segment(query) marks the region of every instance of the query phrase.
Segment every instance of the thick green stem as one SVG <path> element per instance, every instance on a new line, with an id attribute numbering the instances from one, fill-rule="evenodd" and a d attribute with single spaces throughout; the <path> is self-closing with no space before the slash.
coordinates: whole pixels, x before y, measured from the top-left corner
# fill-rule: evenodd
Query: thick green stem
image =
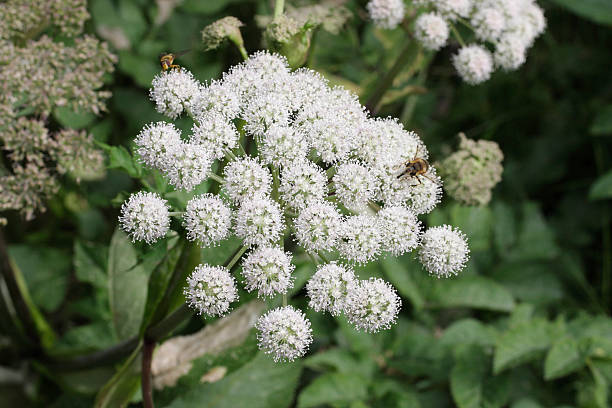
<path id="1" fill-rule="evenodd" d="M 240 259 L 244 253 L 248 250 L 248 246 L 242 246 L 235 254 L 232 259 L 228 262 L 225 265 L 230 271 L 234 266 Z"/>
<path id="2" fill-rule="evenodd" d="M 419 95 L 415 93 L 407 97 L 401 114 L 400 121 L 404 126 L 408 126 L 414 112 Z M 424 86 L 427 75 L 427 68 L 432 57 L 426 57 L 424 60 L 418 75 L 415 85 Z"/>
<path id="3" fill-rule="evenodd" d="M 222 184 L 226 181 L 223 178 L 213 173 L 211 173 L 207 176 L 212 179 L 216 181 L 220 184 Z"/>
<path id="4" fill-rule="evenodd" d="M 284 11 L 284 0 L 275 0 L 274 14 L 274 18 L 276 18 L 282 15 Z"/>
<path id="5" fill-rule="evenodd" d="M 374 114 L 378 111 L 380 102 L 386 92 L 392 85 L 396 77 L 409 62 L 411 62 L 411 68 L 415 69 L 420 60 L 419 56 L 420 52 L 420 47 L 416 41 L 410 40 L 402 50 L 390 70 L 381 79 L 372 93 L 369 97 L 366 103 L 366 107 L 370 112 Z"/>
<path id="6" fill-rule="evenodd" d="M 449 24 L 449 25 L 453 34 L 453 35 L 462 47 L 465 47 L 466 45 L 466 44 L 463 39 L 459 32 L 453 24 Z"/>

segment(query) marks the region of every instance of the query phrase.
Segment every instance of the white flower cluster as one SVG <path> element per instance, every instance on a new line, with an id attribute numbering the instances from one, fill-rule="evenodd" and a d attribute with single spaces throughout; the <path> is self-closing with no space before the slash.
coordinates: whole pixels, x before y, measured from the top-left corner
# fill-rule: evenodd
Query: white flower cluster
<path id="1" fill-rule="evenodd" d="M 192 134 L 184 140 L 174 125 L 163 122 L 146 125 L 136 139 L 136 153 L 147 166 L 160 170 L 175 188 L 190 191 L 207 178 L 220 184 L 218 196 L 209 193 L 194 196 L 185 206 L 170 214 L 166 202 L 153 193 L 138 193 L 125 202 L 120 219 L 123 229 L 135 240 L 144 240 L 149 243 L 163 237 L 169 229 L 169 216 L 181 214 L 187 238 L 203 247 L 210 247 L 233 235 L 243 240 L 243 251 L 249 250 L 241 264 L 245 289 L 266 298 L 287 294 L 294 284 L 292 254 L 284 251 L 284 240 L 293 238 L 304 251 L 313 257 L 341 259 L 345 264 L 334 261 L 320 266 L 307 285 L 311 308 L 336 315 L 343 313 L 356 328 L 372 332 L 387 328 L 396 320 L 402 302 L 391 285 L 379 279 L 361 281 L 356 278 L 350 264 L 365 264 L 387 253 L 397 256 L 417 249 L 424 234 L 417 216 L 431 211 L 438 203 L 442 193 L 440 180 L 432 166 L 423 174 L 412 174 L 406 163 L 417 158 L 427 160 L 427 149 L 416 133 L 408 131 L 395 119 L 371 118 L 353 94 L 340 87 L 330 87 L 320 75 L 306 68 L 291 72 L 285 58 L 261 51 L 229 71 L 222 80 L 203 85 L 183 69 L 159 73 L 150 92 L 159 112 L 173 119 L 184 112 L 193 119 Z M 278 360 L 291 360 L 305 353 L 311 341 L 310 324 L 301 312 L 287 306 L 270 311 L 258 323 L 260 347 Z M 236 283 L 229 270 L 242 255 L 237 255 L 227 267 L 200 265 L 189 278 L 185 293 L 188 303 L 201 313 L 212 316 L 224 315 L 237 298 Z M 421 260 L 428 270 L 439 271 L 449 249 L 442 241 L 421 251 Z M 218 159 L 222 174 L 211 174 L 212 165 Z M 466 260 L 447 260 L 462 266 Z"/>
<path id="2" fill-rule="evenodd" d="M 458 34 L 457 24 L 467 27 L 473 32 L 475 40 L 483 42 L 483 44 L 474 43 L 463 46 L 453 58 L 453 64 L 459 75 L 465 82 L 473 85 L 481 83 L 489 79 L 496 67 L 505 70 L 517 70 L 526 60 L 526 54 L 536 38 L 545 31 L 546 21 L 542 10 L 534 0 L 414 0 L 420 5 L 424 6 L 424 12 L 417 17 L 414 26 L 415 36 L 425 49 L 436 51 L 446 45 L 452 28 Z"/>
<path id="3" fill-rule="evenodd" d="M 394 29 L 404 20 L 405 8 L 403 0 L 372 0 L 367 4 L 366 8 L 370 17 L 376 26 L 385 29 Z"/>

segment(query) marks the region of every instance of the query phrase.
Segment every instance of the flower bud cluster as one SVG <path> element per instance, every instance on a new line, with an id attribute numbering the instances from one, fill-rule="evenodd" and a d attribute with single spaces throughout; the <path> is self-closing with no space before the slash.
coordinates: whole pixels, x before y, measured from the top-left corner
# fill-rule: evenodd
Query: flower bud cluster
<path id="1" fill-rule="evenodd" d="M 431 51 L 437 51 L 447 44 L 451 31 L 462 46 L 452 59 L 453 64 L 460 77 L 467 83 L 474 85 L 488 80 L 495 69 L 499 68 L 507 71 L 518 69 L 526 60 L 527 51 L 533 44 L 536 38 L 545 31 L 546 21 L 542 10 L 534 0 L 414 0 L 420 11 L 414 22 L 414 35 L 424 48 Z M 370 17 L 379 28 L 394 29 L 404 18 L 403 2 L 396 0 L 371 0 L 367 7 Z M 465 32 L 471 32 L 476 42 L 464 46 L 460 31 L 465 27 Z"/>
<path id="2" fill-rule="evenodd" d="M 387 328 L 395 321 L 402 302 L 391 285 L 379 279 L 357 280 L 350 265 L 370 262 L 387 253 L 397 256 L 418 249 L 423 227 L 416 216 L 431 211 L 440 200 L 442 189 L 434 167 L 429 165 L 417 174 L 408 163 L 428 158 L 427 149 L 416 133 L 405 130 L 396 119 L 371 118 L 353 94 L 340 87 L 330 87 L 320 75 L 308 69 L 290 70 L 285 58 L 261 51 L 230 70 L 221 80 L 205 85 L 198 82 L 184 69 L 161 73 L 155 79 L 150 93 L 159 112 L 173 119 L 184 113 L 193 119 L 192 134 L 183 139 L 174 124 L 163 122 L 147 125 L 136 139 L 136 153 L 147 166 L 161 170 L 172 186 L 190 191 L 206 178 L 219 185 L 219 195 L 206 194 L 193 197 L 181 211 L 188 238 L 205 247 L 213 246 L 232 235 L 242 239 L 243 251 L 249 251 L 242 262 L 242 279 L 245 289 L 265 298 L 287 295 L 293 286 L 293 254 L 285 251 L 285 241 L 293 238 L 301 249 L 312 257 L 340 259 L 346 263 L 324 261 L 307 285 L 311 308 L 336 315 L 343 313 L 356 328 L 371 332 Z M 301 312 L 288 305 L 271 311 L 257 322 L 260 348 L 273 355 L 276 361 L 293 360 L 305 353 L 312 339 L 309 322 Z M 221 267 L 201 266 L 195 270 L 185 290 L 186 297 L 194 308 L 207 315 L 225 314 L 236 297 L 233 282 Z M 169 225 L 169 210 L 158 206 L 155 212 L 131 197 L 122 216 L 122 227 L 135 240 L 155 241 L 166 233 L 155 225 Z M 216 167 L 224 169 L 220 175 L 210 172 Z M 442 245 L 436 249 L 442 258 L 445 250 Z"/>
<path id="3" fill-rule="evenodd" d="M 456 200 L 468 205 L 487 205 L 491 199 L 492 190 L 501 179 L 503 168 L 502 164 L 503 153 L 496 142 L 484 140 L 469 140 L 461 132 L 459 149 L 442 161 L 439 165 L 441 175 L 444 180 L 444 189 Z"/>

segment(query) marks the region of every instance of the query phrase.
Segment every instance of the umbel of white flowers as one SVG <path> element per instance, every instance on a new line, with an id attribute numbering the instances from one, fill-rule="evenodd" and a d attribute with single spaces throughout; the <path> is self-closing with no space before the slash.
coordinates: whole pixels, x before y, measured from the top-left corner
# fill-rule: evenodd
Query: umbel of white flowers
<path id="1" fill-rule="evenodd" d="M 190 191 L 209 178 L 220 185 L 220 193 L 196 195 L 182 208 L 172 208 L 159 194 L 140 192 L 133 195 L 122 205 L 120 220 L 123 229 L 136 241 L 151 243 L 165 236 L 169 229 L 171 214 L 181 214 L 186 238 L 204 247 L 214 246 L 232 235 L 239 237 L 248 252 L 241 265 L 246 289 L 266 298 L 283 295 L 293 286 L 292 253 L 284 252 L 284 240 L 292 239 L 320 265 L 306 286 L 311 308 L 334 315 L 344 314 L 356 329 L 372 332 L 388 328 L 397 318 L 402 303 L 393 286 L 381 279 L 359 280 L 350 264 L 365 264 L 385 254 L 396 256 L 416 250 L 426 270 L 440 278 L 456 274 L 465 266 L 469 253 L 465 236 L 450 227 L 432 228 L 424 233 L 418 215 L 430 212 L 439 201 L 442 193 L 440 180 L 432 165 L 424 177 L 399 177 L 404 170 L 403 163 L 418 156 L 427 159 L 427 149 L 416 133 L 406 130 L 393 118 L 371 118 L 351 92 L 339 87 L 332 87 L 316 72 L 306 69 L 291 72 L 284 57 L 260 51 L 226 73 L 221 80 L 202 85 L 185 69 L 162 72 L 154 80 L 150 95 L 159 112 L 173 119 L 185 114 L 194 119 L 191 134 L 184 138 L 172 123 L 160 122 L 146 125 L 136 138 L 136 154 L 145 165 L 162 173 L 175 188 Z M 270 311 L 257 322 L 259 346 L 278 361 L 293 360 L 306 352 L 312 339 L 310 324 L 301 311 L 287 306 Z M 238 298 L 236 280 L 226 266 L 201 264 L 189 276 L 185 292 L 186 300 L 197 312 L 211 316 L 223 316 Z M 246 143 L 256 143 L 257 157 L 245 154 Z M 216 161 L 222 162 L 223 174 L 213 174 L 212 168 Z"/>
<path id="2" fill-rule="evenodd" d="M 418 11 L 413 27 L 415 37 L 426 50 L 437 51 L 447 44 L 451 30 L 462 46 L 452 59 L 453 64 L 459 75 L 466 83 L 474 85 L 488 80 L 495 69 L 500 68 L 507 71 L 518 69 L 526 60 L 526 53 L 537 37 L 543 33 L 546 27 L 546 21 L 542 10 L 534 0 L 412 0 Z M 376 26 L 385 29 L 394 29 L 404 20 L 405 12 L 403 0 L 372 0 L 366 5 L 370 18 Z M 465 44 L 455 25 L 465 26 L 472 32 L 474 40 L 481 43 Z"/>

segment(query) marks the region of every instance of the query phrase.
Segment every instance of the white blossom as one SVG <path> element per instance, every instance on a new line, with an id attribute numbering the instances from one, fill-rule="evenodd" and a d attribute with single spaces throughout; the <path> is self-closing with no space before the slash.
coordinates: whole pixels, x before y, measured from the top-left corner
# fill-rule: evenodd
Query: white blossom
<path id="1" fill-rule="evenodd" d="M 162 72 L 154 77 L 150 91 L 150 98 L 156 105 L 156 110 L 172 119 L 176 119 L 180 115 L 185 112 L 192 116 L 195 114 L 194 109 L 197 109 L 198 102 L 201 90 L 201 85 L 193 76 L 191 72 L 181 68 Z"/>
<path id="2" fill-rule="evenodd" d="M 370 17 L 376 26 L 385 29 L 392 29 L 397 27 L 404 19 L 405 8 L 403 0 L 370 0 L 366 7 L 367 10 Z"/>
<path id="3" fill-rule="evenodd" d="M 207 178 L 213 161 L 213 158 L 205 147 L 188 143 L 182 143 L 175 148 L 168 157 L 168 161 L 161 169 L 165 174 L 170 184 L 179 189 L 191 191 Z"/>
<path id="4" fill-rule="evenodd" d="M 365 166 L 356 161 L 349 161 L 338 166 L 332 180 L 335 188 L 335 193 L 338 198 L 346 208 L 352 211 L 360 212 L 366 209 L 370 200 L 374 199 L 377 191 L 376 179 L 371 170 Z"/>
<path id="5" fill-rule="evenodd" d="M 255 326 L 258 331 L 257 335 L 259 348 L 267 354 L 271 354 L 275 361 L 293 361 L 306 353 L 312 341 L 312 332 L 310 323 L 303 312 L 291 306 L 284 306 L 269 311 L 264 315 L 259 318 Z"/>
<path id="6" fill-rule="evenodd" d="M 309 202 L 307 206 L 301 210 L 294 222 L 295 234 L 299 244 L 308 252 L 315 252 L 323 250 L 331 251 L 334 248 L 340 235 L 342 223 L 342 217 L 337 208 L 331 204 L 326 202 L 321 201 L 319 202 Z"/>
<path id="7" fill-rule="evenodd" d="M 482 46 L 476 45 L 470 45 L 462 48 L 453 57 L 453 64 L 459 75 L 466 83 L 473 85 L 481 83 L 489 79 L 493 70 L 493 59 L 490 52 Z"/>
<path id="8" fill-rule="evenodd" d="M 380 253 L 381 248 L 382 232 L 375 216 L 363 214 L 348 217 L 341 226 L 341 232 L 339 241 L 337 247 L 341 255 L 346 259 L 360 264 L 364 264 L 376 258 Z"/>
<path id="9" fill-rule="evenodd" d="M 223 114 L 213 110 L 198 115 L 196 122 L 193 126 L 190 138 L 190 142 L 194 144 L 202 145 L 213 158 L 217 159 L 221 159 L 225 156 L 226 152 L 231 150 L 237 147 L 239 136 L 234 124 L 227 119 Z"/>
<path id="10" fill-rule="evenodd" d="M 179 130 L 172 124 L 164 122 L 156 122 L 145 126 L 135 139 L 136 151 L 141 161 L 150 167 L 159 169 L 163 168 L 168 164 L 171 153 L 177 150 L 182 142 Z"/>
<path id="11" fill-rule="evenodd" d="M 509 35 L 505 35 L 500 38 L 495 47 L 494 58 L 496 64 L 503 69 L 509 71 L 518 69 L 526 60 L 526 47 L 522 39 L 516 35 L 510 34 Z"/>
<path id="12" fill-rule="evenodd" d="M 260 139 L 259 149 L 259 153 L 265 163 L 273 165 L 277 168 L 291 166 L 293 163 L 305 161 L 309 150 L 309 145 L 302 133 L 298 132 L 292 127 L 288 126 L 272 125 Z"/>
<path id="13" fill-rule="evenodd" d="M 368 280 L 359 282 L 357 285 L 353 285 L 348 293 L 345 311 L 348 320 L 356 329 L 368 332 L 376 332 L 382 329 L 388 329 L 394 323 L 401 308 L 401 300 L 392 286 L 387 282 L 379 278 L 371 278 Z"/>
<path id="14" fill-rule="evenodd" d="M 244 244 L 249 246 L 262 245 L 266 245 L 279 240 L 284 229 L 283 220 L 280 207 L 277 203 L 266 197 L 256 196 L 256 197 L 243 200 L 235 216 L 235 231 L 236 235 L 244 240 Z"/>
<path id="15" fill-rule="evenodd" d="M 228 269 L 222 266 L 212 266 L 205 264 L 200 264 L 194 270 L 187 280 L 187 287 L 183 290 L 188 304 L 200 314 L 211 316 L 223 316 L 229 311 L 231 302 L 238 300 L 238 294 L 235 280 L 231 275 Z"/>
<path id="16" fill-rule="evenodd" d="M 327 264 L 319 265 L 315 274 L 311 277 L 306 286 L 307 294 L 309 301 L 309 306 L 318 312 L 323 312 L 328 311 L 331 315 L 336 316 L 343 312 L 345 308 L 348 293 L 351 288 L 356 282 L 354 271 L 350 267 L 332 262 Z"/>
<path id="17" fill-rule="evenodd" d="M 436 13 L 423 13 L 415 20 L 415 36 L 425 49 L 436 51 L 443 47 L 447 42 L 449 35 L 449 28 L 447 23 L 441 16 Z"/>
<path id="18" fill-rule="evenodd" d="M 271 190 L 272 177 L 268 169 L 262 166 L 259 160 L 247 156 L 239 158 L 230 162 L 224 169 L 224 178 L 223 189 L 234 203 L 239 203 L 246 198 L 252 198 L 255 196 L 261 196 L 268 195 Z"/>
<path id="19" fill-rule="evenodd" d="M 281 173 L 280 184 L 279 189 L 281 200 L 286 203 L 289 207 L 297 209 L 303 209 L 308 201 L 313 200 L 315 201 L 320 200 L 327 194 L 327 179 L 321 168 L 309 161 L 300 161 L 284 168 Z"/>
<path id="20" fill-rule="evenodd" d="M 496 41 L 506 28 L 506 18 L 502 10 L 492 7 L 483 7 L 478 9 L 473 15 L 470 21 L 474 29 L 475 35 L 480 39 L 484 41 Z"/>
<path id="21" fill-rule="evenodd" d="M 421 224 L 415 214 L 410 210 L 402 206 L 390 206 L 384 208 L 378 212 L 379 224 L 383 235 L 382 242 L 382 248 L 395 256 L 398 256 L 413 250 L 418 246 L 421 229 Z"/>
<path id="22" fill-rule="evenodd" d="M 436 0 L 431 2 L 438 12 L 450 20 L 454 20 L 460 17 L 464 18 L 468 16 L 472 9 L 472 0 Z"/>
<path id="23" fill-rule="evenodd" d="M 122 204 L 119 219 L 122 229 L 131 237 L 132 241 L 145 241 L 148 245 L 165 236 L 169 229 L 170 223 L 169 208 L 167 202 L 155 193 L 141 191 L 132 195 Z"/>
<path id="24" fill-rule="evenodd" d="M 278 294 L 284 294 L 293 284 L 293 280 L 292 273 L 295 268 L 291 263 L 291 258 L 290 254 L 277 247 L 261 246 L 250 253 L 243 262 L 242 267 L 242 274 L 245 278 L 246 284 L 245 288 L 249 291 L 258 290 L 258 297 L 272 297 Z"/>
<path id="25" fill-rule="evenodd" d="M 196 241 L 203 247 L 209 247 L 228 237 L 230 233 L 231 221 L 231 210 L 223 202 L 220 198 L 208 193 L 193 198 L 188 202 L 183 217 L 188 239 L 192 241 Z"/>
<path id="26" fill-rule="evenodd" d="M 460 270 L 463 269 L 469 258 L 469 249 L 466 236 L 459 230 L 448 225 L 436 227 L 432 227 L 426 230 L 422 236 L 421 245 L 419 249 L 419 259 L 425 268 L 429 273 L 438 277 L 448 277 L 452 275 L 457 275 Z"/>
<path id="27" fill-rule="evenodd" d="M 235 118 L 239 115 L 241 107 L 240 104 L 240 95 L 226 83 L 222 81 L 212 81 L 209 85 L 202 88 L 198 97 L 196 116 L 208 113 L 217 113 L 222 115 L 228 120 Z"/>

